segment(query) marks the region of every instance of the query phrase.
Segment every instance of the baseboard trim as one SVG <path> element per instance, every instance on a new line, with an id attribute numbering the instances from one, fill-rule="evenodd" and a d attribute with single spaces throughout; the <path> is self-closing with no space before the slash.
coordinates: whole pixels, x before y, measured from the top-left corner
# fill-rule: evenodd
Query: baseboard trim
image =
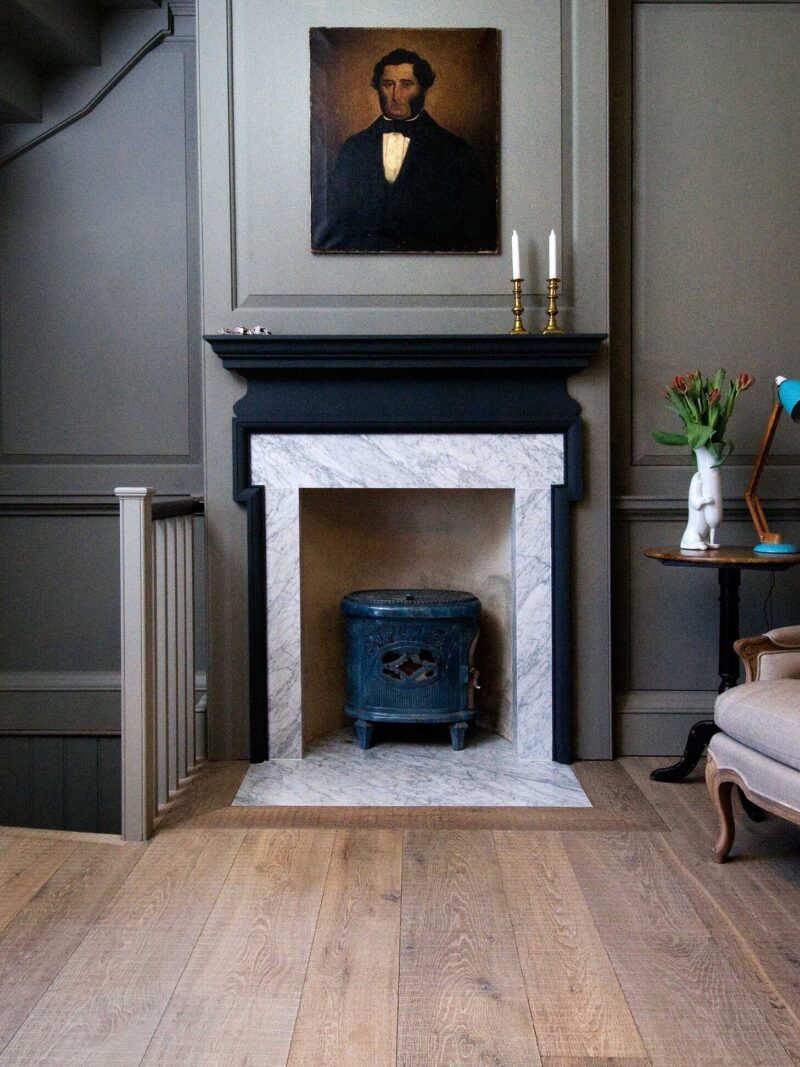
<path id="1" fill-rule="evenodd" d="M 683 713 L 692 714 L 697 718 L 712 716 L 717 690 L 634 690 L 617 694 L 614 701 L 615 715 L 642 714 L 646 715 Z"/>

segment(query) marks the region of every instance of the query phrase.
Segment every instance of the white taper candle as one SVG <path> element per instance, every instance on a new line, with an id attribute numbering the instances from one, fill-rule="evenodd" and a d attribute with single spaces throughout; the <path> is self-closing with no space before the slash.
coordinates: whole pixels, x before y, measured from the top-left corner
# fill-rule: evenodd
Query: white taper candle
<path id="1" fill-rule="evenodd" d="M 548 278 L 554 278 L 558 277 L 557 273 L 556 256 L 556 236 L 554 230 L 551 230 L 549 237 L 549 271 Z"/>
<path id="2" fill-rule="evenodd" d="M 516 229 L 512 233 L 512 279 L 517 279 L 521 277 L 519 247 L 519 239 Z"/>

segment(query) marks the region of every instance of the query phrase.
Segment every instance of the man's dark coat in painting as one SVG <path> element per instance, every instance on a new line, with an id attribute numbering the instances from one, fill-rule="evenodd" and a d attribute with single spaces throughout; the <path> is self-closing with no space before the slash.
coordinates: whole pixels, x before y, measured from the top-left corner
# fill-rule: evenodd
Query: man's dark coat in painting
<path id="1" fill-rule="evenodd" d="M 382 115 L 366 129 L 348 138 L 342 147 L 329 182 L 327 216 L 315 235 L 314 248 L 323 251 L 387 252 L 460 252 L 495 251 L 497 246 L 496 207 L 475 154 L 465 140 L 442 128 L 424 109 L 414 120 L 392 126 Z M 383 134 L 393 127 L 412 137 L 397 179 L 392 183 L 385 180 L 383 162 Z"/>

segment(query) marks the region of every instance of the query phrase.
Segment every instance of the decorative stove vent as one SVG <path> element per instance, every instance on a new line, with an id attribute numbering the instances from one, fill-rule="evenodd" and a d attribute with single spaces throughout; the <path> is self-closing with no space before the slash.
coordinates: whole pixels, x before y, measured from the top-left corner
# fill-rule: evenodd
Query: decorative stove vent
<path id="1" fill-rule="evenodd" d="M 473 658 L 479 634 L 480 600 L 470 593 L 447 590 L 404 589 L 359 591 L 347 595 L 340 606 L 346 622 L 347 690 L 346 714 L 353 719 L 361 749 L 370 748 L 374 722 L 431 723 L 449 724 L 453 750 L 462 750 L 467 726 L 476 716 L 474 693 L 479 688 Z"/>

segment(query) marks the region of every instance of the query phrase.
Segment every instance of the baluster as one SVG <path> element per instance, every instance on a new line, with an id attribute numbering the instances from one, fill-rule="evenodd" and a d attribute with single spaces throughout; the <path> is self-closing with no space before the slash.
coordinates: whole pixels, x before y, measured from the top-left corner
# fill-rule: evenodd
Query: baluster
<path id="1" fill-rule="evenodd" d="M 159 807 L 166 804 L 169 797 L 169 751 L 167 719 L 168 715 L 167 654 L 167 562 L 166 529 L 163 520 L 153 523 L 154 543 L 156 625 L 155 629 L 156 689 L 156 750 L 157 772 L 157 799 Z"/>
<path id="2" fill-rule="evenodd" d="M 176 637 L 177 725 L 177 762 L 179 779 L 185 779 L 187 775 L 187 720 L 186 635 L 186 566 L 185 517 L 179 517 L 174 520 L 176 540 Z"/>
<path id="3" fill-rule="evenodd" d="M 178 752 L 178 695 L 177 630 L 176 519 L 162 519 L 166 528 L 166 540 L 167 642 L 167 695 L 168 771 L 169 789 L 171 793 L 177 791 L 179 783 Z"/>
<path id="4" fill-rule="evenodd" d="M 187 691 L 187 762 L 189 769 L 196 765 L 195 712 L 195 661 L 194 638 L 194 521 L 191 515 L 184 518 L 183 523 L 185 542 L 186 579 L 185 583 L 186 601 L 186 669 Z"/>
<path id="5" fill-rule="evenodd" d="M 154 634 L 151 496 L 155 490 L 148 488 L 118 488 L 114 491 L 120 502 L 121 667 L 122 797 L 122 836 L 128 840 L 146 840 L 152 833 L 155 808 L 154 649 Z"/>

